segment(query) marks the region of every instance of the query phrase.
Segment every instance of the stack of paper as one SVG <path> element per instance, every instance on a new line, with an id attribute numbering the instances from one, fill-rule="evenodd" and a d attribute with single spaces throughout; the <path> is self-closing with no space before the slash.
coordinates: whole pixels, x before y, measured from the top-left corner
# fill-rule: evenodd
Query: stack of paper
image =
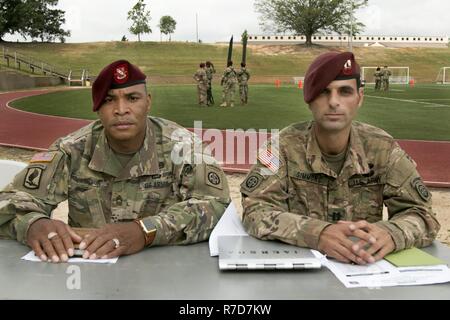
<path id="1" fill-rule="evenodd" d="M 338 262 L 328 259 L 324 263 L 346 287 L 350 288 L 359 287 L 375 287 L 392 286 L 421 285 L 450 282 L 450 271 L 445 262 L 417 248 L 412 248 L 388 255 L 385 259 L 369 265 L 352 265 Z"/>

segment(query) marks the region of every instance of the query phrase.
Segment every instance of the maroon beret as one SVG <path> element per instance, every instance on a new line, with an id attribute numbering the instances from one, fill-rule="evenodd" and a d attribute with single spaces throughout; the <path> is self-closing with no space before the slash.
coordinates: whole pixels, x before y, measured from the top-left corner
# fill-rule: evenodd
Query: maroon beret
<path id="1" fill-rule="evenodd" d="M 356 79 L 359 87 L 360 81 L 360 70 L 359 66 L 356 62 L 353 53 L 349 52 L 345 52 L 341 53 L 337 52 L 328 52 L 317 57 L 308 68 L 304 81 L 304 99 L 306 103 L 309 103 L 315 99 L 332 81 L 337 80 Z"/>
<path id="2" fill-rule="evenodd" d="M 110 89 L 114 89 L 123 88 L 139 84 L 146 84 L 146 75 L 141 72 L 138 67 L 125 60 L 118 60 L 105 67 L 99 74 L 94 82 L 92 87 L 93 109 L 94 112 L 98 110 L 102 105 L 107 94 Z"/>

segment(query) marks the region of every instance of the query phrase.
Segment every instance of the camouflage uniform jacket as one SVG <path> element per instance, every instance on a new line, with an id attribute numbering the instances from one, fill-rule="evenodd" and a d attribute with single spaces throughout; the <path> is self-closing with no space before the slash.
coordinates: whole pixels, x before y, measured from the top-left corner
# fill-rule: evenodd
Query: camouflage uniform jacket
<path id="1" fill-rule="evenodd" d="M 206 73 L 208 84 L 210 87 L 213 78 L 213 74 L 217 72 L 216 71 L 213 67 L 207 67 L 206 69 Z"/>
<path id="2" fill-rule="evenodd" d="M 249 79 L 250 79 L 250 75 L 249 71 L 245 68 L 241 68 L 241 69 L 237 71 L 237 77 L 240 85 L 246 85 Z"/>
<path id="3" fill-rule="evenodd" d="M 396 251 L 414 246 L 420 247 L 428 245 L 434 240 L 440 227 L 431 208 L 431 195 L 423 184 L 412 160 L 389 135 L 380 129 L 362 123 L 354 122 L 352 126 L 350 142 L 343 168 L 338 176 L 330 169 L 324 159 L 312 130 L 313 122 L 293 124 L 281 131 L 279 137 L 279 146 L 276 148 L 276 140 L 272 140 L 272 158 L 260 156 L 241 186 L 243 210 L 243 222 L 246 229 L 251 235 L 265 240 L 275 239 L 303 247 L 317 248 L 320 235 L 324 228 L 340 219 L 353 221 L 364 220 L 376 224 L 390 233 L 396 246 Z M 388 221 L 382 221 L 383 203 L 388 207 Z M 273 165 L 279 165 L 278 171 Z M 266 146 L 263 150 L 270 149 Z"/>
<path id="4" fill-rule="evenodd" d="M 382 73 L 382 79 L 385 80 L 389 80 L 389 78 L 392 74 L 392 72 L 388 69 L 383 69 L 381 73 Z"/>
<path id="5" fill-rule="evenodd" d="M 179 244 L 191 243 L 207 239 L 230 201 L 227 182 L 223 172 L 213 159 L 203 154 L 201 143 L 193 149 L 194 137 L 190 132 L 174 123 L 163 119 L 148 117 L 147 130 L 143 145 L 124 168 L 108 145 L 102 124 L 98 120 L 64 138 L 57 140 L 50 148 L 48 152 L 35 156 L 27 167 L 15 177 L 14 181 L 0 193 L 0 237 L 14 238 L 25 243 L 29 225 L 40 218 L 47 218 L 58 203 L 68 199 L 69 209 L 69 225 L 76 227 L 88 227 L 97 228 L 109 223 L 130 221 L 139 218 L 151 219 L 157 229 L 156 237 L 152 245 Z M 192 161 L 193 156 L 197 157 L 202 156 L 205 161 Z M 174 141 L 173 136 L 184 143 Z"/>
<path id="6" fill-rule="evenodd" d="M 383 75 L 383 72 L 381 70 L 377 70 L 376 72 L 375 70 L 374 76 L 375 80 L 381 80 Z"/>
<path id="7" fill-rule="evenodd" d="M 224 71 L 221 82 L 222 84 L 229 85 L 236 84 L 237 82 L 237 76 L 236 72 L 233 67 L 227 67 Z"/>
<path id="8" fill-rule="evenodd" d="M 205 88 L 208 84 L 207 74 L 205 70 L 203 68 L 199 68 L 196 72 L 193 77 L 199 86 L 204 86 Z"/>

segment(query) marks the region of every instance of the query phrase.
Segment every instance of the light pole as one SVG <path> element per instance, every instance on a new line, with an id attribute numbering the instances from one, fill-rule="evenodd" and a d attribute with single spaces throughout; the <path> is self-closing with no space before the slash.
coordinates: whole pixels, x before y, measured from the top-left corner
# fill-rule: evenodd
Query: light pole
<path id="1" fill-rule="evenodd" d="M 199 42 L 198 31 L 198 15 L 196 12 L 196 40 L 197 44 Z"/>
<path id="2" fill-rule="evenodd" d="M 349 0 L 350 9 L 349 22 L 350 23 L 349 30 L 349 51 L 352 52 L 353 50 L 352 42 L 353 38 L 353 9 L 354 11 L 353 4 L 353 0 Z"/>

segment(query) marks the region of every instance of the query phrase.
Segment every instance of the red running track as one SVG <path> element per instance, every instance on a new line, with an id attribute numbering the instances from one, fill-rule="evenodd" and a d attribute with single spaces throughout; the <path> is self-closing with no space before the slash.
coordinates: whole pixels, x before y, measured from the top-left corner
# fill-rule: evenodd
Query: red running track
<path id="1" fill-rule="evenodd" d="M 41 115 L 9 108 L 8 103 L 16 99 L 34 95 L 44 94 L 54 90 L 34 90 L 32 91 L 11 92 L 0 94 L 0 145 L 19 147 L 37 150 L 45 150 L 59 137 L 66 135 L 89 123 L 88 119 L 84 120 Z M 433 187 L 450 187 L 450 142 L 442 142 L 407 140 L 398 140 L 399 143 L 412 158 L 416 161 L 418 169 L 426 184 Z M 247 172 L 250 166 L 251 161 L 255 156 L 255 152 L 249 154 L 248 143 L 243 140 L 239 141 L 234 139 L 227 144 L 226 134 L 223 130 L 220 134 L 224 137 L 223 152 L 215 152 L 216 157 L 220 160 L 227 149 L 233 154 L 242 157 L 238 159 L 224 159 L 223 164 L 224 170 L 231 172 Z M 257 144 L 259 145 L 266 140 L 266 136 L 259 136 Z M 212 139 L 205 137 L 208 142 Z"/>

